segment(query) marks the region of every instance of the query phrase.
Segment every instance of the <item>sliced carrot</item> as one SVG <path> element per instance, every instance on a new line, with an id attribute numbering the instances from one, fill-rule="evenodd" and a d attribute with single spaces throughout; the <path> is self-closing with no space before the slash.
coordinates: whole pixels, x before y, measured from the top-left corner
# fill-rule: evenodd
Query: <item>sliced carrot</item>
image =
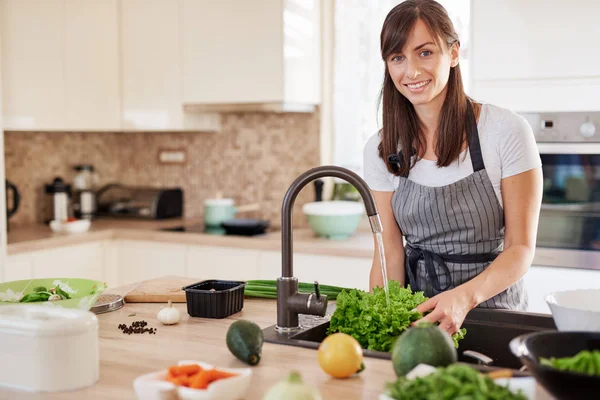
<path id="1" fill-rule="evenodd" d="M 189 379 L 187 376 L 183 375 L 175 377 L 168 377 L 167 380 L 172 383 L 179 386 L 189 386 Z"/>
<path id="2" fill-rule="evenodd" d="M 190 383 L 189 387 L 195 389 L 205 389 L 207 388 L 209 383 L 210 383 L 209 377 L 210 373 L 210 370 L 203 370 L 196 374 L 195 374 L 193 378 L 190 382 Z"/>
<path id="3" fill-rule="evenodd" d="M 212 370 L 211 371 L 212 377 L 214 377 L 214 380 L 224 379 L 232 377 L 237 376 L 237 374 L 219 370 L 215 369 L 214 369 Z"/>
<path id="4" fill-rule="evenodd" d="M 196 364 L 189 364 L 187 365 L 181 365 L 179 366 L 179 370 L 180 374 L 191 375 L 193 375 L 197 373 L 203 369 L 198 365 Z"/>
<path id="5" fill-rule="evenodd" d="M 209 370 L 204 370 L 194 375 L 190 379 L 190 387 L 197 389 L 207 389 L 208 385 L 215 381 L 232 377 L 237 376 L 237 374 L 222 371 L 215 369 Z"/>
<path id="6" fill-rule="evenodd" d="M 186 376 L 193 375 L 202 370 L 202 369 L 199 365 L 195 364 L 189 364 L 185 365 L 173 366 L 169 367 L 169 373 L 173 376 L 179 376 L 184 375 Z"/>

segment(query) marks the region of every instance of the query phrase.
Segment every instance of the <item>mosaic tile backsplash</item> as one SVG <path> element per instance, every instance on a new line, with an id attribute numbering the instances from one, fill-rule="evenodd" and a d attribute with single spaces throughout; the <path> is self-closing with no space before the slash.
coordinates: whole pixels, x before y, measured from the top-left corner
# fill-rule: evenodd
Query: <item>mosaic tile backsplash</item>
<path id="1" fill-rule="evenodd" d="M 55 177 L 61 177 L 71 183 L 76 172 L 72 168 L 75 164 L 86 163 L 94 165 L 99 177 L 100 185 L 115 182 L 127 185 L 161 187 L 181 187 L 184 191 L 185 217 L 202 216 L 204 199 L 214 197 L 218 191 L 225 197 L 233 197 L 238 205 L 259 203 L 261 210 L 238 215 L 242 217 L 270 219 L 272 227 L 279 227 L 281 205 L 285 192 L 293 180 L 303 172 L 319 164 L 319 113 L 310 114 L 290 113 L 240 113 L 224 114 L 222 118 L 222 131 L 218 133 L 138 132 L 5 132 L 5 151 L 6 177 L 18 187 L 21 197 L 20 209 L 9 220 L 10 228 L 43 222 L 47 200 L 43 185 L 52 182 Z M 186 164 L 159 164 L 158 154 L 161 149 L 186 149 Z M 314 200 L 314 188 L 309 184 L 299 195 L 294 208 L 294 225 L 304 225 L 304 218 L 301 213 L 301 205 Z"/>

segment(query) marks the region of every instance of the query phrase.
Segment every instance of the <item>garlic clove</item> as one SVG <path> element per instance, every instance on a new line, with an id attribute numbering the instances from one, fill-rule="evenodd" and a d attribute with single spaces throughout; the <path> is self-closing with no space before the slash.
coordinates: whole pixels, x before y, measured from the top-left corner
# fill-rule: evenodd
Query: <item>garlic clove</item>
<path id="1" fill-rule="evenodd" d="M 181 320 L 181 316 L 179 310 L 172 306 L 171 300 L 168 301 L 168 306 L 160 310 L 157 315 L 157 319 L 164 325 L 170 325 L 177 324 Z"/>

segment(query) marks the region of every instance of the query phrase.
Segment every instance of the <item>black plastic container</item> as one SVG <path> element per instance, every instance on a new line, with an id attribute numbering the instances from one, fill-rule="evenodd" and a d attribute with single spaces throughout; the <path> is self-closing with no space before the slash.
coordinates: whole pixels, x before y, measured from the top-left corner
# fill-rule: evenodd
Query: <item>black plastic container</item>
<path id="1" fill-rule="evenodd" d="M 244 301 L 244 289 L 248 282 L 237 281 L 217 280 L 205 280 L 182 288 L 186 294 L 187 311 L 189 315 L 193 317 L 210 318 L 224 318 L 242 310 Z"/>

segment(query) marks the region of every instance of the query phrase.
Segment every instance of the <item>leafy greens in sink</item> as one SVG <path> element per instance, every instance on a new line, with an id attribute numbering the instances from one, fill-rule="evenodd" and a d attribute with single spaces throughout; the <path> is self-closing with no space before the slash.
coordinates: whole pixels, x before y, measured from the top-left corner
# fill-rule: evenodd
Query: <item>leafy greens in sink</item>
<path id="1" fill-rule="evenodd" d="M 424 315 L 414 309 L 420 304 L 427 300 L 422 291 L 413 293 L 410 287 L 404 288 L 396 281 L 389 281 L 389 289 L 390 307 L 387 307 L 384 289 L 376 287 L 372 293 L 354 289 L 347 291 L 342 291 L 337 298 L 337 307 L 332 316 L 328 333 L 342 332 L 353 336 L 364 349 L 386 352 L 390 352 L 394 342 L 399 335 L 410 327 L 411 323 L 420 319 Z M 451 337 L 458 348 L 458 340 L 464 338 L 467 330 L 463 328 Z"/>

